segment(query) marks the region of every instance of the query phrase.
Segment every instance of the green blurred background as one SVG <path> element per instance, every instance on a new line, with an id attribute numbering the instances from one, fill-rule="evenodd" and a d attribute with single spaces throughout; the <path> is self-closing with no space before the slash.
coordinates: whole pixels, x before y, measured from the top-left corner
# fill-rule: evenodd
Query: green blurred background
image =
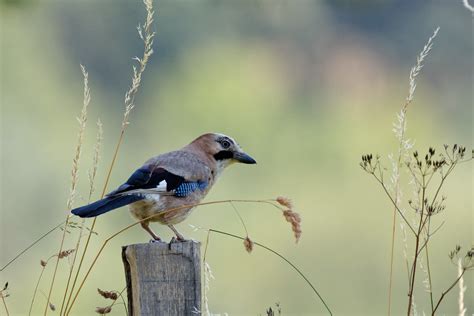
<path id="1" fill-rule="evenodd" d="M 457 1 L 364 0 L 314 1 L 164 1 L 156 1 L 155 52 L 149 64 L 110 183 L 110 189 L 122 183 L 134 169 L 151 156 L 180 147 L 202 133 L 215 130 L 233 136 L 258 162 L 258 166 L 234 166 L 226 172 L 206 201 L 231 198 L 261 199 L 283 195 L 292 197 L 303 218 L 303 237 L 295 246 L 288 223 L 271 208 L 260 205 L 237 205 L 253 238 L 281 252 L 301 268 L 320 291 L 337 315 L 381 315 L 386 314 L 392 210 L 380 187 L 358 167 L 361 153 L 380 153 L 388 165 L 387 154 L 397 151 L 392 125 L 408 91 L 408 73 L 424 43 L 438 25 L 442 28 L 419 79 L 414 105 L 409 108 L 408 135 L 422 152 L 431 146 L 457 142 L 472 148 L 472 78 L 473 38 L 471 14 Z M 80 62 L 89 69 L 92 100 L 80 171 L 80 193 L 75 205 L 84 204 L 88 190 L 87 171 L 90 167 L 96 130 L 94 124 L 98 117 L 104 122 L 105 138 L 97 184 L 100 192 L 119 132 L 123 109 L 123 96 L 130 82 L 132 57 L 142 54 L 142 46 L 135 29 L 145 16 L 141 1 L 4 1 L 0 3 L 1 37 L 1 160 L 0 261 L 2 265 L 30 242 L 66 217 L 65 207 L 70 185 L 70 171 L 78 127 L 75 119 L 82 105 L 82 77 L 79 66 Z M 259 315 L 279 301 L 285 315 L 325 315 L 322 305 L 299 277 L 276 257 L 260 249 L 247 255 L 240 241 L 213 235 L 208 256 L 214 275 L 209 294 L 211 312 L 235 315 Z M 435 298 L 455 278 L 457 271 L 450 263 L 447 254 L 458 242 L 466 248 L 473 244 L 472 166 L 464 165 L 451 177 L 443 193 L 449 197 L 447 210 L 435 219 L 437 224 L 446 221 L 441 231 L 433 238 L 431 249 Z M 96 288 L 122 290 L 124 282 L 120 245 L 148 241 L 148 234 L 135 227 L 113 240 L 104 252 L 80 296 L 74 315 L 89 315 L 106 301 L 97 295 Z M 10 281 L 8 303 L 13 315 L 26 314 L 40 267 L 39 261 L 57 251 L 61 234 L 58 230 L 1 274 L 0 283 Z M 205 241 L 205 232 L 194 232 L 187 224 L 245 234 L 229 204 L 198 208 L 179 229 L 193 239 Z M 407 291 L 401 236 L 397 236 L 393 314 L 405 314 Z M 100 217 L 90 253 L 94 253 L 109 234 L 133 221 L 125 208 Z M 52 302 L 59 306 L 68 263 L 62 260 Z M 429 311 L 428 296 L 421 286 L 421 277 L 415 299 L 419 313 Z M 457 315 L 457 288 L 447 298 L 441 314 Z M 473 273 L 466 275 L 468 315 L 474 311 Z M 170 229 L 155 226 L 155 230 L 170 239 Z M 37 296 L 37 311 L 43 311 L 44 297 Z M 117 305 L 111 314 L 122 315 L 124 310 Z M 74 238 L 68 237 L 66 249 L 72 246 Z M 47 293 L 47 281 L 39 286 Z M 52 270 L 50 266 L 45 275 L 48 280 Z"/>

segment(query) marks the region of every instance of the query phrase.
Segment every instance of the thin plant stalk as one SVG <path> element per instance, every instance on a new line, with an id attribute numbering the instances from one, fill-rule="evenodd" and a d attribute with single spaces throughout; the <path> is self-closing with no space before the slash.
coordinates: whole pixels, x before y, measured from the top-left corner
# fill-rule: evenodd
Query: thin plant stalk
<path id="1" fill-rule="evenodd" d="M 62 226 L 65 222 L 66 221 L 61 221 L 61 222 L 52 228 L 47 232 L 42 235 L 32 243 L 24 249 L 21 251 L 14 257 L 1 268 L 0 271 L 1 272 L 4 270 L 21 256 L 43 239 L 49 235 L 51 233 Z"/>
<path id="2" fill-rule="evenodd" d="M 419 253 L 420 241 L 420 237 L 423 220 L 423 216 L 425 208 L 425 203 L 424 203 L 426 191 L 425 182 L 425 177 L 423 174 L 423 181 L 421 202 L 420 220 L 419 225 L 418 232 L 416 236 L 414 257 L 412 265 L 410 280 L 409 290 L 408 297 L 408 307 L 407 316 L 411 315 L 413 297 L 416 275 L 417 265 Z"/>
<path id="3" fill-rule="evenodd" d="M 276 255 L 283 260 L 295 270 L 303 279 L 306 282 L 321 301 L 330 315 L 332 315 L 332 313 L 330 309 L 320 294 L 315 287 L 298 267 L 297 267 L 290 261 L 282 255 L 276 251 L 260 243 L 253 241 L 254 244 Z M 209 229 L 210 232 L 218 233 L 224 235 L 243 240 L 246 238 L 218 230 L 213 229 Z"/>
<path id="4" fill-rule="evenodd" d="M 95 217 L 92 222 L 92 224 L 88 234 L 84 248 L 82 252 L 78 267 L 75 275 L 73 285 L 71 290 L 71 294 L 75 286 L 86 254 L 95 226 L 98 217 Z M 123 138 L 123 131 L 120 135 L 119 141 L 117 142 L 114 155 L 110 166 L 107 175 L 103 189 L 101 195 L 101 199 L 105 195 L 111 174 L 118 152 L 120 146 Z M 66 304 L 66 312 L 68 309 L 68 304 Z M 71 303 L 71 308 L 74 301 L 74 299 Z M 68 302 L 71 301 L 69 297 Z"/>
<path id="5" fill-rule="evenodd" d="M 11 315 L 9 313 L 9 312 L 5 299 L 3 295 L 1 295 L 1 296 L 3 303 L 7 316 Z"/>
<path id="6" fill-rule="evenodd" d="M 464 284 L 464 279 L 462 276 L 459 281 L 459 286 L 458 305 L 458 310 L 459 316 L 465 316 L 467 310 L 464 303 L 464 299 L 466 288 Z M 458 267 L 458 273 L 460 276 L 463 272 L 462 260 L 460 258 L 457 263 Z"/>
<path id="7" fill-rule="evenodd" d="M 432 316 L 434 316 L 441 303 L 445 297 L 456 285 L 461 279 L 466 271 L 466 270 L 467 269 L 463 268 L 461 273 L 460 274 L 457 278 L 446 291 L 442 292 L 442 294 L 438 301 L 437 302 L 433 311 L 432 312 Z"/>
<path id="8" fill-rule="evenodd" d="M 241 215 L 240 214 L 240 213 L 235 206 L 234 203 L 230 202 L 231 205 L 234 211 L 238 217 L 245 231 L 246 235 L 247 237 L 248 235 L 248 231 L 245 223 Z"/>
<path id="9" fill-rule="evenodd" d="M 55 255 L 52 255 L 46 260 L 44 265 L 42 264 L 41 263 L 42 269 L 38 278 L 33 294 L 28 315 L 31 315 L 34 303 L 42 277 L 46 268 L 47 264 Z"/>
<path id="10" fill-rule="evenodd" d="M 28 315 L 31 315 L 34 303 L 38 289 L 40 283 L 46 267 L 43 266 L 42 268 L 36 284 L 33 294 Z"/>
<path id="11" fill-rule="evenodd" d="M 400 176 L 400 170 L 403 154 L 410 146 L 409 142 L 405 139 L 406 127 L 406 115 L 408 107 L 412 102 L 413 100 L 416 87 L 416 79 L 422 69 L 424 60 L 432 48 L 434 38 L 436 37 L 439 30 L 439 27 L 438 27 L 428 41 L 419 55 L 418 55 L 416 64 L 411 68 L 409 79 L 409 92 L 401 112 L 398 125 L 396 125 L 394 130 L 399 141 L 398 155 L 397 164 L 395 168 L 395 203 L 399 203 L 400 191 L 400 184 L 399 180 Z M 388 300 L 388 316 L 391 316 L 391 302 L 392 294 L 393 272 L 394 252 L 396 228 L 396 220 L 397 206 L 395 206 L 393 210 L 391 244 L 390 267 L 389 281 Z"/>
<path id="12" fill-rule="evenodd" d="M 89 173 L 89 190 L 88 203 L 90 203 L 93 194 L 95 189 L 94 182 L 95 184 L 95 178 L 97 174 L 98 165 L 100 156 L 100 150 L 103 138 L 103 130 L 100 118 L 97 122 L 97 127 L 98 129 L 96 139 L 96 143 L 94 147 L 93 164 L 92 168 Z M 61 315 L 65 306 L 68 291 L 77 256 L 82 238 L 82 234 L 84 229 L 85 219 L 82 219 L 77 240 L 73 257 L 72 263 L 70 268 L 67 282 L 66 287 L 61 305 L 60 314 Z M 75 278 L 73 282 L 67 303 L 69 303 L 77 278 Z"/>
<path id="13" fill-rule="evenodd" d="M 72 217 L 69 213 L 73 206 L 78 180 L 79 163 L 82 151 L 82 146 L 84 139 L 84 135 L 87 119 L 87 110 L 90 103 L 90 92 L 88 84 L 88 74 L 84 66 L 81 65 L 81 69 L 84 79 L 84 92 L 83 105 L 80 116 L 78 120 L 80 128 L 79 127 L 78 139 L 76 147 L 75 155 L 73 159 L 71 188 L 70 189 L 70 195 L 67 202 L 67 209 L 68 211 L 59 249 L 58 254 L 62 251 L 66 235 L 69 219 Z M 48 304 L 51 297 L 60 260 L 59 255 L 56 261 L 52 279 L 47 297 L 47 303 L 44 312 L 44 316 L 46 316 L 48 311 Z"/>
<path id="14" fill-rule="evenodd" d="M 429 250 L 428 243 L 426 243 L 425 248 L 426 259 L 427 271 L 428 278 L 429 290 L 430 301 L 431 311 L 435 310 L 434 309 L 433 292 L 432 279 L 430 266 L 429 255 Z M 430 239 L 429 234 L 430 217 L 428 216 L 427 238 L 428 241 L 429 237 Z"/>
<path id="15" fill-rule="evenodd" d="M 144 52 L 142 58 L 135 57 L 135 60 L 137 60 L 139 65 L 138 70 L 134 65 L 133 70 L 132 85 L 126 93 L 124 102 L 125 104 L 125 110 L 121 126 L 120 135 L 116 145 L 111 163 L 109 167 L 105 182 L 102 191 L 101 198 L 105 196 L 113 168 L 117 159 L 118 153 L 124 138 L 125 131 L 129 123 L 129 118 L 131 111 L 135 106 L 134 100 L 140 86 L 142 77 L 147 65 L 149 59 L 153 53 L 152 45 L 155 33 L 151 31 L 154 13 L 152 0 L 143 0 L 147 13 L 146 19 L 143 28 L 139 26 L 138 29 L 138 33 L 144 44 Z M 88 235 L 75 278 L 79 277 L 78 276 L 88 249 L 89 243 L 96 224 L 97 218 L 94 218 Z M 78 293 L 77 292 L 75 296 L 76 298 Z"/>

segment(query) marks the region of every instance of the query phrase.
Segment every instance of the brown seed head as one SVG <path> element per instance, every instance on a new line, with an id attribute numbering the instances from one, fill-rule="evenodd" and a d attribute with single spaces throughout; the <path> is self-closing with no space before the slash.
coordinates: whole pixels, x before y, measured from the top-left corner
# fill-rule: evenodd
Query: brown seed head
<path id="1" fill-rule="evenodd" d="M 40 260 L 40 264 L 42 267 L 46 267 L 47 263 L 48 262 L 44 260 Z"/>
<path id="2" fill-rule="evenodd" d="M 252 252 L 254 244 L 252 240 L 247 236 L 244 240 L 244 246 L 247 252 L 250 253 Z"/>
<path id="3" fill-rule="evenodd" d="M 55 305 L 51 303 L 49 303 L 49 309 L 50 307 L 51 311 L 55 311 L 56 309 Z"/>
<path id="4" fill-rule="evenodd" d="M 105 307 L 97 307 L 96 309 L 96 313 L 104 315 L 105 314 L 107 314 L 111 312 L 112 308 L 109 306 Z"/>
<path id="5" fill-rule="evenodd" d="M 118 298 L 118 294 L 116 292 L 112 291 L 104 291 L 98 288 L 98 293 L 103 297 L 107 299 L 117 300 Z"/>
<path id="6" fill-rule="evenodd" d="M 294 208 L 293 207 L 292 200 L 286 197 L 279 196 L 276 200 L 279 204 L 290 209 Z"/>
<path id="7" fill-rule="evenodd" d="M 283 211 L 283 215 L 285 218 L 285 220 L 291 224 L 292 230 L 294 234 L 296 243 L 298 243 L 302 233 L 301 226 L 301 218 L 299 214 L 290 209 L 288 210 Z"/>
<path id="8" fill-rule="evenodd" d="M 70 250 L 65 250 L 61 251 L 58 255 L 59 259 L 62 259 L 67 257 L 75 251 L 74 249 L 68 249 Z"/>

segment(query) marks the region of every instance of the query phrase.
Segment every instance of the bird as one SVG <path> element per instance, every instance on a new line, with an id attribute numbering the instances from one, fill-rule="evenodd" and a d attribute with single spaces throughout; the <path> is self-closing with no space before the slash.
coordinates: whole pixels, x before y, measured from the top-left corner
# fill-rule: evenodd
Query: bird
<path id="1" fill-rule="evenodd" d="M 160 237 L 150 228 L 150 222 L 158 222 L 169 227 L 176 236 L 177 241 L 186 240 L 174 225 L 184 221 L 194 208 L 203 200 L 222 173 L 227 167 L 235 163 L 256 164 L 255 160 L 241 149 L 238 143 L 232 138 L 220 133 L 206 133 L 196 138 L 192 142 L 178 150 L 173 151 L 156 156 L 148 160 L 129 177 L 127 181 L 101 199 L 90 204 L 73 209 L 71 213 L 83 218 L 95 217 L 121 207 L 128 205 L 132 216 L 140 221 L 141 227 L 151 235 L 153 241 L 161 241 Z"/>

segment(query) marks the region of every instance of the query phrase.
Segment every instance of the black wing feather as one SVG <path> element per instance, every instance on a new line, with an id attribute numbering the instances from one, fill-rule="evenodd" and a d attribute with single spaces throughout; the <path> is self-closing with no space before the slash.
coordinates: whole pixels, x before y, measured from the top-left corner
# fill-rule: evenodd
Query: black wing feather
<path id="1" fill-rule="evenodd" d="M 136 190 L 141 189 L 150 189 L 154 188 L 159 185 L 159 183 L 165 180 L 167 184 L 167 192 L 174 190 L 186 181 L 185 180 L 184 177 L 174 174 L 161 167 L 155 168 L 150 167 L 152 166 L 144 166 L 134 172 L 126 182 L 118 188 L 107 195 L 107 196 L 111 196 L 124 193 L 128 191 Z"/>

